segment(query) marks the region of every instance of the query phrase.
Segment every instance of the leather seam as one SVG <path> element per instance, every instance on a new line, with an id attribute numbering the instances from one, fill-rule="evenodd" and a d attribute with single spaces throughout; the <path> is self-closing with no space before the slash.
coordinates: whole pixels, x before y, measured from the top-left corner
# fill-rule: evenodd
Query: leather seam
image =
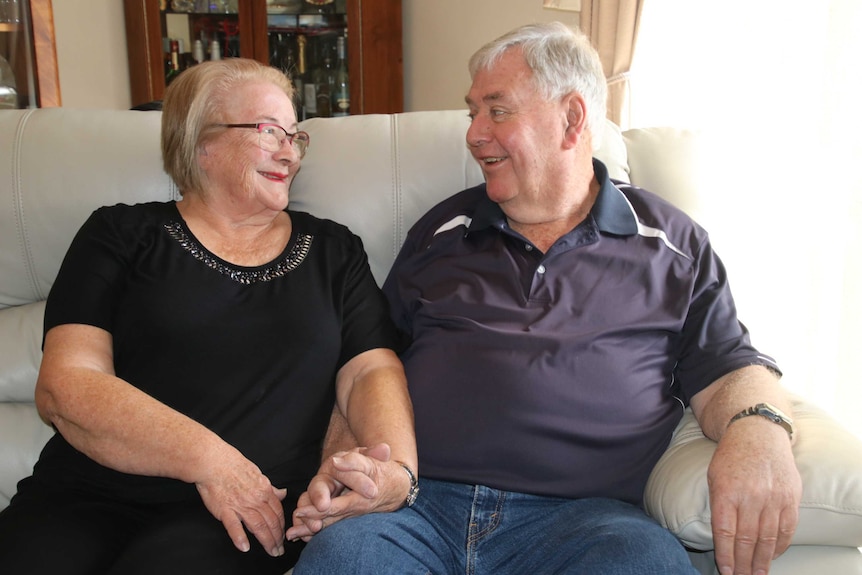
<path id="1" fill-rule="evenodd" d="M 27 124 L 36 109 L 31 109 L 23 115 L 16 128 L 15 139 L 12 148 L 12 180 L 13 184 L 12 199 L 19 245 L 23 264 L 36 301 L 45 300 L 46 296 L 41 292 L 36 278 L 35 263 L 27 229 L 25 202 L 21 172 L 21 165 L 23 137 Z"/>

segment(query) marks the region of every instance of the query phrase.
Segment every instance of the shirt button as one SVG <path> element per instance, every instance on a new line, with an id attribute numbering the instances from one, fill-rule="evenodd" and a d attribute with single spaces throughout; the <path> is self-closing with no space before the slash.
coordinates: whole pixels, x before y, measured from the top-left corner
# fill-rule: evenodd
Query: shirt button
<path id="1" fill-rule="evenodd" d="M 544 265 L 540 265 L 537 269 L 537 273 L 542 274 L 544 274 L 546 270 L 545 266 Z"/>
<path id="2" fill-rule="evenodd" d="M 525 250 L 528 252 L 532 251 L 533 247 L 529 244 L 525 244 Z"/>

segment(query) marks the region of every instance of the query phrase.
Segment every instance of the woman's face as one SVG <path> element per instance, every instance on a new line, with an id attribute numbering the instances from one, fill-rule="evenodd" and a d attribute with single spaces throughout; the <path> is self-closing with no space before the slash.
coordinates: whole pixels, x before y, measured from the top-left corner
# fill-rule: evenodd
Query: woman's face
<path id="1" fill-rule="evenodd" d="M 258 129 L 244 128 L 227 128 L 202 147 L 199 160 L 206 175 L 204 193 L 213 200 L 228 203 L 230 209 L 241 215 L 252 215 L 262 211 L 281 212 L 288 206 L 288 189 L 300 166 L 300 155 L 287 139 L 279 149 L 272 151 L 261 147 Z M 225 99 L 224 124 L 250 124 L 267 123 L 279 125 L 291 134 L 297 131 L 296 118 L 291 101 L 278 86 L 264 81 L 258 81 L 239 87 Z"/>

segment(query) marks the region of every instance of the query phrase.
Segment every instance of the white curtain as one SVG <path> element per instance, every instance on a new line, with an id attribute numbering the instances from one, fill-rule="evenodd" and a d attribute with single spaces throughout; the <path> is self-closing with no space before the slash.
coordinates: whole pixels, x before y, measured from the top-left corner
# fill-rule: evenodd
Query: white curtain
<path id="1" fill-rule="evenodd" d="M 652 0 L 645 3 L 632 73 L 631 112 L 633 127 L 664 125 L 702 128 L 708 141 L 697 218 L 705 225 L 727 266 L 742 321 L 750 328 L 754 344 L 780 361 L 788 388 L 825 408 L 862 438 L 862 292 L 862 34 L 862 3 L 858 0 L 752 0 L 743 3 Z"/>

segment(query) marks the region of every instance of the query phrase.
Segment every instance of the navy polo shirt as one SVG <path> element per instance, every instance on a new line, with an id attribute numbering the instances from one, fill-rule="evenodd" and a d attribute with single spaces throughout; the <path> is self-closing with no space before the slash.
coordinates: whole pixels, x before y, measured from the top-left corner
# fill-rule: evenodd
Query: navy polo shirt
<path id="1" fill-rule="evenodd" d="M 746 328 L 739 322 L 723 265 L 711 247 L 707 233 L 682 211 L 643 189 L 610 181 L 604 164 L 593 160 L 600 191 L 590 216 L 543 253 L 510 227 L 500 207 L 487 198 L 484 184 L 452 196 L 429 211 L 411 230 L 384 286 L 395 322 L 410 340 L 403 359 L 414 405 L 421 474 L 429 478 L 483 485 L 504 490 L 570 498 L 604 496 L 640 504 L 648 475 L 665 449 L 689 399 L 725 373 L 754 363 L 778 369 L 773 360 L 752 348 Z"/>

